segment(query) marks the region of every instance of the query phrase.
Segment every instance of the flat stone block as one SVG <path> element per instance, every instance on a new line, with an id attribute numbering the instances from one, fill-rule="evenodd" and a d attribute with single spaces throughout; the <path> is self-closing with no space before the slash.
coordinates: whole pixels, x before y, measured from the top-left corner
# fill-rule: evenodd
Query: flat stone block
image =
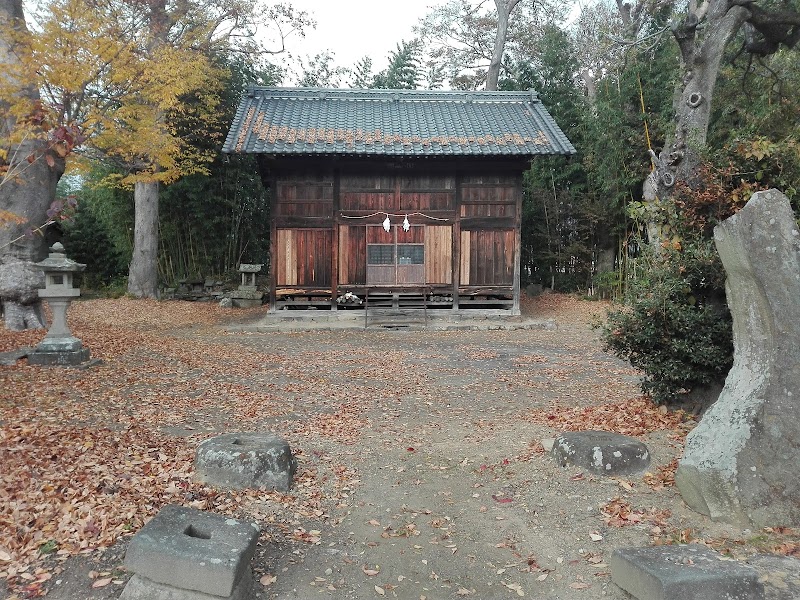
<path id="1" fill-rule="evenodd" d="M 146 580 L 179 589 L 199 592 L 213 596 L 230 597 L 249 569 L 249 565 L 254 553 L 259 531 L 255 526 L 232 518 L 175 505 L 167 505 L 132 538 L 125 556 L 124 566 Z"/>
<path id="2" fill-rule="evenodd" d="M 552 455 L 562 467 L 569 464 L 579 466 L 597 474 L 607 476 L 638 473 L 646 470 L 650 462 L 650 455 L 647 447 L 635 438 L 607 431 L 581 431 L 563 433 L 557 437 L 551 451 Z"/>
<path id="3" fill-rule="evenodd" d="M 81 364 L 89 360 L 91 351 L 87 348 L 80 348 L 82 349 L 67 351 L 57 351 L 51 352 L 35 350 L 28 355 L 28 363 L 33 365 L 56 366 L 72 366 Z"/>
<path id="4" fill-rule="evenodd" d="M 252 299 L 232 298 L 231 300 L 233 307 L 240 308 L 249 308 L 258 307 L 262 305 L 263 303 L 261 299 Z"/>
<path id="5" fill-rule="evenodd" d="M 747 559 L 746 564 L 753 567 L 759 574 L 759 581 L 764 585 L 765 597 L 769 600 L 797 600 L 800 596 L 800 558 L 789 556 L 759 554 Z"/>
<path id="6" fill-rule="evenodd" d="M 248 286 L 240 286 L 238 289 L 233 291 L 228 294 L 232 299 L 255 300 L 262 300 L 263 296 L 263 292 L 258 291 L 257 288 Z"/>
<path id="7" fill-rule="evenodd" d="M 240 264 L 239 271 L 243 273 L 258 273 L 261 271 L 263 264 Z"/>
<path id="8" fill-rule="evenodd" d="M 616 550 L 609 561 L 613 582 L 621 588 L 640 600 L 759 600 L 765 598 L 763 585 L 759 582 L 757 570 L 727 558 L 703 546 L 697 545 L 682 545 L 640 548 L 625 548 Z"/>
<path id="9" fill-rule="evenodd" d="M 136 574 L 131 577 L 120 596 L 120 600 L 247 600 L 251 599 L 252 583 L 252 576 L 248 570 L 236 586 L 232 593 L 227 596 L 212 595 L 194 590 L 187 590 L 156 582 Z"/>
<path id="10" fill-rule="evenodd" d="M 265 487 L 270 489 L 289 490 L 298 464 L 287 441 L 271 433 L 233 433 L 218 436 L 204 441 L 198 447 L 195 460 L 196 476 L 199 481 L 227 488 L 240 489 Z"/>
<path id="11" fill-rule="evenodd" d="M 64 336 L 62 337 L 45 337 L 36 347 L 36 351 L 41 352 L 61 352 L 76 351 L 82 349 L 83 345 L 81 341 L 73 336 Z"/>
<path id="12" fill-rule="evenodd" d="M 5 352 L 0 352 L 0 366 L 14 366 L 19 359 L 29 356 L 34 350 L 32 347 L 24 347 L 18 349 Z"/>

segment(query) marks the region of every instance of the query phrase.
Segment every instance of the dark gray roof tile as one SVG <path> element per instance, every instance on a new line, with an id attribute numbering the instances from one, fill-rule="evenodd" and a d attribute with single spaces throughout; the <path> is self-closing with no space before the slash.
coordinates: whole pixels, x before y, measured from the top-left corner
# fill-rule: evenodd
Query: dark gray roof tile
<path id="1" fill-rule="evenodd" d="M 240 104 L 223 148 L 225 153 L 260 153 L 286 155 L 317 155 L 321 154 L 434 156 L 441 155 L 502 155 L 573 154 L 575 149 L 543 106 L 534 92 L 483 92 L 392 90 L 357 90 L 302 88 L 275 88 L 255 87 L 249 89 Z"/>

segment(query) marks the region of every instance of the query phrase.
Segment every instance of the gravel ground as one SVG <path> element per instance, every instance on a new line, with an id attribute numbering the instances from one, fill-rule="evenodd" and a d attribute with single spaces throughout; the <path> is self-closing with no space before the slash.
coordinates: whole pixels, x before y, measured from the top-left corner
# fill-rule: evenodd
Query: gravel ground
<path id="1" fill-rule="evenodd" d="M 270 430 L 287 437 L 301 464 L 291 494 L 263 493 L 242 500 L 233 494 L 233 513 L 260 523 L 263 533 L 253 565 L 255 580 L 253 598 L 392 598 L 427 600 L 464 597 L 562 600 L 630 597 L 612 583 L 607 561 L 614 548 L 701 540 L 742 560 L 775 545 L 774 532 L 753 532 L 716 524 L 688 509 L 671 483 L 671 472 L 692 420 L 646 406 L 639 398 L 638 374 L 625 363 L 603 352 L 591 323 L 602 314 L 606 305 L 563 297 L 544 297 L 524 302 L 528 316 L 555 320 L 554 330 L 472 331 L 370 331 L 231 333 L 219 324 L 173 328 L 164 334 L 191 353 L 206 353 L 218 367 L 200 364 L 166 349 L 134 347 L 106 360 L 105 368 L 128 371 L 128 380 L 116 391 L 123 400 L 144 388 L 164 400 L 178 384 L 184 396 L 212 398 L 190 407 L 162 406 L 168 416 L 156 419 L 132 400 L 125 410 L 167 435 L 193 444 L 199 438 L 226 431 Z M 610 429 L 636 435 L 652 453 L 651 471 L 642 476 L 603 479 L 575 467 L 560 468 L 541 445 L 564 429 Z M 117 598 L 128 576 L 121 567 L 127 538 L 123 537 L 106 551 L 44 563 L 54 574 L 45 587 L 48 598 L 68 600 Z M 795 562 L 761 560 L 760 567 L 772 598 L 795 598 L 800 584 Z M 137 367 L 146 370 L 151 361 L 166 367 L 142 384 L 134 381 Z M 101 588 L 90 587 L 105 576 L 113 581 Z M 260 401 L 243 403 L 246 395 L 255 394 Z"/>

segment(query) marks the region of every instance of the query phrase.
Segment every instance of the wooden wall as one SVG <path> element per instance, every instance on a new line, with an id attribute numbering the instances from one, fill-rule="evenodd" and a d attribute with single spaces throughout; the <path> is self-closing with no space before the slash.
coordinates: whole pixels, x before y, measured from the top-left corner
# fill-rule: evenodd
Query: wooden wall
<path id="1" fill-rule="evenodd" d="M 460 281 L 461 285 L 476 286 L 511 286 L 514 282 L 514 264 L 515 248 L 514 241 L 515 235 L 513 230 L 476 230 L 461 232 L 461 250 Z"/>
<path id="2" fill-rule="evenodd" d="M 278 220 L 279 224 L 283 217 L 303 217 L 307 219 L 322 219 L 329 220 L 333 218 L 334 180 L 332 174 L 327 176 L 312 172 L 298 172 L 289 177 L 276 180 L 275 193 L 278 201 L 275 205 L 274 217 Z"/>
<path id="3" fill-rule="evenodd" d="M 339 283 L 343 285 L 366 285 L 366 227 L 361 225 L 339 225 L 339 250 L 338 254 L 339 276 Z"/>
<path id="4" fill-rule="evenodd" d="M 405 276 L 429 285 L 450 288 L 456 296 L 461 288 L 473 294 L 481 286 L 519 294 L 519 230 L 522 163 L 507 164 L 500 170 L 476 161 L 471 164 L 452 162 L 434 169 L 425 167 L 422 160 L 416 166 L 400 168 L 363 161 L 353 166 L 332 161 L 308 162 L 302 169 L 292 165 L 292 159 L 283 159 L 282 165 L 270 167 L 270 185 L 273 189 L 272 220 L 272 267 L 273 287 L 288 288 L 300 294 L 303 289 L 329 289 L 331 296 L 345 292 L 348 287 L 372 285 L 377 279 L 387 284 L 402 284 Z M 402 272 L 398 263 L 393 276 L 387 268 L 385 277 L 367 265 L 367 244 L 418 244 L 424 247 L 424 265 L 408 265 Z M 387 213 L 391 214 L 392 229 L 388 234 L 380 226 Z M 406 214 L 412 226 L 408 233 L 398 227 Z"/>
<path id="5" fill-rule="evenodd" d="M 427 283 L 434 284 L 449 284 L 453 283 L 452 272 L 452 235 L 453 227 L 449 225 L 426 226 L 425 233 L 425 278 Z"/>
<path id="6" fill-rule="evenodd" d="M 461 286 L 513 286 L 515 281 L 515 262 L 518 262 L 515 233 L 519 228 L 520 177 L 508 174 L 475 175 L 471 173 L 463 178 L 461 189 L 460 218 L 460 254 L 459 277 Z"/>
<path id="7" fill-rule="evenodd" d="M 276 283 L 280 286 L 294 286 L 324 288 L 331 286 L 331 275 L 332 271 L 331 252 L 333 241 L 333 232 L 325 229 L 278 229 L 276 244 L 278 252 L 275 263 L 276 273 Z"/>

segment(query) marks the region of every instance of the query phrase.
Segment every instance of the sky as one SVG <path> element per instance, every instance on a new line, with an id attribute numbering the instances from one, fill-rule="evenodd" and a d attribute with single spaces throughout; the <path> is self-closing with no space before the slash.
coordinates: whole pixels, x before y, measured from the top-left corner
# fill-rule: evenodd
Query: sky
<path id="1" fill-rule="evenodd" d="M 412 28 L 436 6 L 445 4 L 447 0 L 289 0 L 295 10 L 308 12 L 317 23 L 316 29 L 309 30 L 304 38 L 294 35 L 287 40 L 287 48 L 294 57 L 314 56 L 327 50 L 333 53 L 335 66 L 351 67 L 365 55 L 373 60 L 373 74 L 387 67 L 389 51 L 395 50 L 399 42 L 413 39 Z M 568 22 L 572 20 L 581 6 L 592 0 L 564 0 L 574 6 Z"/>
<path id="2" fill-rule="evenodd" d="M 388 54 L 400 41 L 413 39 L 412 28 L 434 7 L 444 2 L 437 0 L 290 0 L 294 9 L 308 12 L 317 22 L 316 29 L 308 31 L 305 38 L 293 36 L 287 40 L 287 48 L 295 56 L 315 55 L 326 50 L 332 50 L 337 66 L 350 67 L 366 54 L 373 59 L 373 72 L 377 72 L 386 67 Z"/>

